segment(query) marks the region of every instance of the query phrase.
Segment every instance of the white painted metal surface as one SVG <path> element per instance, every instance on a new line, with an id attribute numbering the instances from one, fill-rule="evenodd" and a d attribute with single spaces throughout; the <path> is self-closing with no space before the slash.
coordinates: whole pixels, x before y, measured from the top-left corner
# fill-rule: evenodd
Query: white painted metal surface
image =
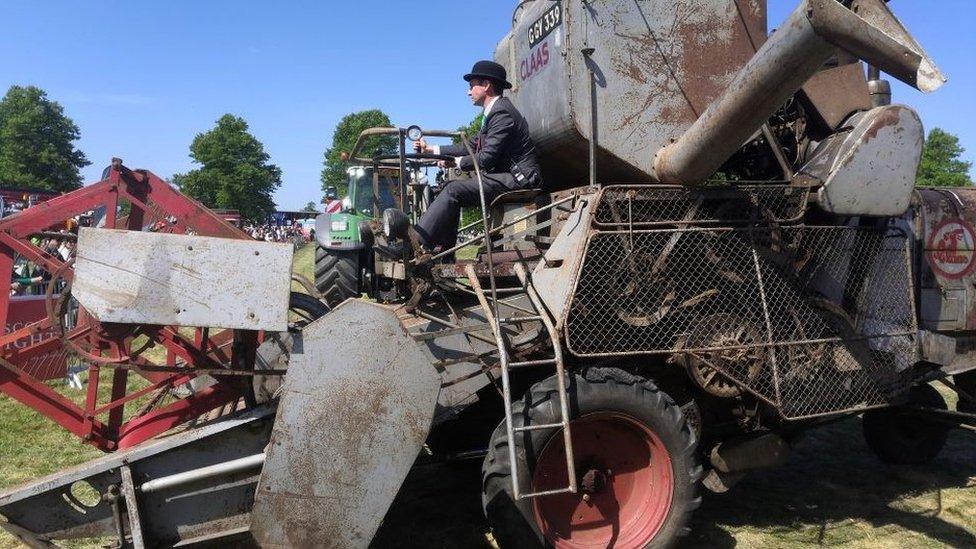
<path id="1" fill-rule="evenodd" d="M 350 299 L 325 316 L 306 326 L 293 348 L 289 368 L 252 515 L 252 533 L 263 547 L 365 548 L 369 544 L 419 452 L 431 426 L 441 381 L 427 354 L 408 335 L 388 307 Z"/>
<path id="2" fill-rule="evenodd" d="M 286 331 L 291 266 L 293 251 L 292 245 L 245 240 L 104 229 L 82 228 L 79 234 L 72 295 L 101 322 L 188 326 L 278 331 Z"/>
<path id="3" fill-rule="evenodd" d="M 873 109 L 862 115 L 844 141 L 827 174 L 817 196 L 819 205 L 828 212 L 845 215 L 899 216 L 905 213 L 910 205 L 924 140 L 923 126 L 916 112 L 907 106 L 893 105 Z"/>

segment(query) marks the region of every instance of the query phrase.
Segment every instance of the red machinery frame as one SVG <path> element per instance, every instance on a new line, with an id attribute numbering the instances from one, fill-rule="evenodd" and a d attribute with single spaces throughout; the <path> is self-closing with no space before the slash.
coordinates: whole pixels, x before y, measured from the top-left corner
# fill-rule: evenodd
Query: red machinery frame
<path id="1" fill-rule="evenodd" d="M 60 308 L 66 301 L 68 290 L 60 297 L 52 291 L 60 280 L 70 288 L 73 258 L 66 261 L 31 242 L 33 237 L 71 238 L 57 230 L 64 227 L 67 220 L 93 211 L 104 212 L 104 227 L 139 231 L 145 230 L 183 234 L 190 230 L 199 235 L 249 240 L 248 236 L 148 171 L 127 169 L 115 158 L 100 182 L 42 203 L 0 221 L 0 275 L 13 272 L 15 255 L 28 260 L 54 275 L 47 288 L 47 318 L 0 336 L 0 391 L 37 411 L 93 446 L 107 452 L 132 446 L 245 395 L 244 384 L 252 379 L 236 372 L 252 368 L 259 334 L 255 332 L 223 330 L 211 335 L 207 329 L 197 329 L 192 341 L 173 326 L 135 326 L 102 324 L 80 309 L 74 327 L 63 328 Z M 78 355 L 89 366 L 84 406 L 79 406 L 25 369 L 32 358 L 48 356 L 53 352 Z M 164 393 L 204 373 L 212 375 L 218 382 L 162 407 L 146 406 L 124 421 L 124 405 L 152 394 L 158 402 Z M 166 364 L 157 364 L 141 354 L 153 344 L 166 348 Z M 99 380 L 105 370 L 111 370 L 109 402 L 99 403 Z M 149 380 L 149 386 L 130 392 L 126 391 L 130 370 Z M 10 304 L 9 293 L 5 287 L 0 293 L 0 324 L 5 326 Z M 58 337 L 34 337 L 54 329 Z M 140 350 L 132 348 L 139 335 L 147 337 L 139 343 Z"/>

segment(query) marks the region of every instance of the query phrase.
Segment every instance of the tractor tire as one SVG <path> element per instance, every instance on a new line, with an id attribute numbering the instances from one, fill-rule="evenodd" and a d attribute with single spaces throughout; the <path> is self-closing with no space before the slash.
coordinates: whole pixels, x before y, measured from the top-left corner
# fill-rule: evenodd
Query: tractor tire
<path id="1" fill-rule="evenodd" d="M 963 392 L 976 399 L 976 369 L 960 374 L 953 375 L 953 379 L 957 387 Z M 956 409 L 960 412 L 973 414 L 976 413 L 976 402 L 969 402 L 960 397 L 957 403 Z"/>
<path id="2" fill-rule="evenodd" d="M 591 368 L 583 374 L 567 374 L 567 388 L 579 492 L 516 500 L 513 496 L 509 445 L 504 421 L 495 430 L 482 468 L 484 513 L 501 548 L 548 547 L 561 548 L 604 547 L 668 547 L 688 531 L 688 522 L 693 511 L 701 504 L 698 490 L 702 473 L 694 431 L 676 403 L 651 382 L 614 368 Z M 513 439 L 522 493 L 565 488 L 568 483 L 562 430 L 543 429 L 518 432 Z M 522 400 L 513 404 L 513 419 L 515 427 L 559 422 L 559 400 L 555 376 L 534 385 Z"/>
<path id="3" fill-rule="evenodd" d="M 946 402 L 940 393 L 930 385 L 920 385 L 910 389 L 908 402 L 904 405 L 869 411 L 863 414 L 862 428 L 865 440 L 868 446 L 877 457 L 884 462 L 896 465 L 920 465 L 928 463 L 935 459 L 945 445 L 950 427 L 946 424 L 925 417 L 911 411 L 910 407 L 916 406 L 944 410 L 948 409 Z"/>
<path id="4" fill-rule="evenodd" d="M 315 286 L 329 307 L 335 307 L 347 299 L 360 296 L 360 250 L 327 250 L 316 244 L 315 265 Z"/>
<path id="5" fill-rule="evenodd" d="M 331 309 L 325 303 L 305 293 L 291 292 L 289 303 L 289 322 L 287 331 L 269 334 L 257 350 L 254 370 L 278 370 L 287 369 L 290 355 L 296 335 L 304 326 L 328 313 Z M 262 404 L 275 398 L 284 380 L 282 376 L 254 375 L 252 385 L 252 392 L 246 395 L 251 406 Z"/>

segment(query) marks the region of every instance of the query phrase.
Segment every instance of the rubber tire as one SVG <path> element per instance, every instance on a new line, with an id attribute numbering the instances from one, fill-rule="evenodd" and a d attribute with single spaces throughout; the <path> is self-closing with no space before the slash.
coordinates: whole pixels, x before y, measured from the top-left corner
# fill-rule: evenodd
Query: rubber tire
<path id="1" fill-rule="evenodd" d="M 906 405 L 873 410 L 864 413 L 862 423 L 863 434 L 867 445 L 881 461 L 896 465 L 922 465 L 933 461 L 945 446 L 950 429 L 948 425 L 907 411 L 906 407 L 919 406 L 944 410 L 948 409 L 945 399 L 932 385 L 919 385 L 910 389 Z"/>
<path id="2" fill-rule="evenodd" d="M 689 532 L 688 525 L 692 512 L 700 506 L 699 486 L 703 471 L 697 453 L 697 440 L 692 428 L 673 399 L 649 381 L 615 368 L 591 368 L 582 375 L 569 373 L 568 398 L 571 418 L 598 411 L 615 411 L 624 413 L 643 422 L 653 430 L 668 449 L 673 466 L 674 494 L 669 513 L 658 534 L 647 547 L 667 547 Z M 511 490 L 511 468 L 504 420 L 494 431 L 482 469 L 482 496 L 483 510 L 497 542 L 501 548 L 519 548 L 548 546 L 536 524 L 531 499 L 513 502 Z M 513 426 L 558 422 L 558 395 L 555 376 L 533 385 L 524 398 L 513 405 Z M 521 458 L 518 463 L 520 479 L 530 479 L 534 457 L 532 449 L 541 449 L 551 436 L 561 436 L 560 432 L 533 430 L 516 435 L 516 455 Z"/>
<path id="3" fill-rule="evenodd" d="M 976 397 L 976 369 L 960 374 L 953 375 L 953 379 L 958 388 L 969 395 Z M 957 411 L 964 413 L 976 413 L 976 403 L 970 403 L 960 398 L 957 404 Z"/>
<path id="4" fill-rule="evenodd" d="M 291 291 L 289 299 L 289 311 L 296 310 L 303 311 L 312 321 L 316 320 L 331 311 L 331 307 L 311 295 L 301 292 Z M 299 330 L 311 321 L 289 324 L 289 331 Z"/>
<path id="5" fill-rule="evenodd" d="M 288 331 L 284 332 L 269 334 L 258 350 L 254 366 L 255 370 L 270 369 L 287 369 L 289 356 L 294 344 L 294 335 L 302 329 L 309 321 L 294 323 L 289 323 Z M 283 378 L 279 376 L 269 376 L 255 375 L 252 379 L 251 390 L 249 405 L 262 404 L 273 399 L 283 382 Z M 302 311 L 314 321 L 328 313 L 331 309 L 323 302 L 307 294 L 294 291 L 290 293 L 289 310 L 297 310 Z"/>
<path id="6" fill-rule="evenodd" d="M 360 250 L 332 250 L 323 248 L 316 243 L 315 264 L 315 286 L 329 307 L 335 307 L 347 299 L 360 296 Z"/>

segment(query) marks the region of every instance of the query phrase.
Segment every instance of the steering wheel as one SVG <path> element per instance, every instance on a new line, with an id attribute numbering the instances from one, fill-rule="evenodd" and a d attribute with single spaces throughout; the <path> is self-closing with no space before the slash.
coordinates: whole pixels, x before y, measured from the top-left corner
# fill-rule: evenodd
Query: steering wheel
<path id="1" fill-rule="evenodd" d="M 422 161 L 426 160 L 431 161 L 442 161 L 453 162 L 455 161 L 455 157 L 447 155 L 428 153 L 411 153 L 403 155 L 406 160 L 418 160 Z"/>
<path id="2" fill-rule="evenodd" d="M 447 155 L 428 153 L 409 153 L 404 155 L 405 161 L 411 161 L 423 165 L 432 165 L 438 161 L 442 161 L 455 162 L 455 157 Z M 399 161 L 399 155 L 384 155 L 373 158 L 384 165 L 392 166 L 394 161 Z"/>

